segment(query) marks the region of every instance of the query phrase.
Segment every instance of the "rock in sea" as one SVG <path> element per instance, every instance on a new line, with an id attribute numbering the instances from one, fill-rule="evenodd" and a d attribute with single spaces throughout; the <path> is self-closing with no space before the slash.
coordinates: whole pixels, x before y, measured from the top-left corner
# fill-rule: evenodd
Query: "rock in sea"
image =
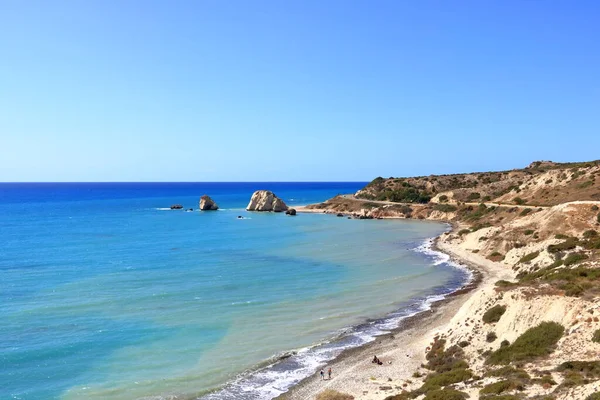
<path id="1" fill-rule="evenodd" d="M 287 205 L 271 191 L 263 190 L 258 191 L 254 192 L 246 209 L 246 210 L 251 211 L 267 211 L 280 212 L 288 210 Z"/>
<path id="2" fill-rule="evenodd" d="M 205 211 L 214 210 L 218 210 L 218 206 L 208 195 L 204 195 L 200 197 L 199 206 L 200 210 Z"/>
<path id="3" fill-rule="evenodd" d="M 290 208 L 284 213 L 287 215 L 295 216 L 297 214 L 296 209 L 292 208 Z"/>
<path id="4" fill-rule="evenodd" d="M 183 206 L 180 204 L 173 204 L 175 205 L 171 205 L 170 208 L 171 209 L 173 210 L 178 209 L 183 209 Z"/>

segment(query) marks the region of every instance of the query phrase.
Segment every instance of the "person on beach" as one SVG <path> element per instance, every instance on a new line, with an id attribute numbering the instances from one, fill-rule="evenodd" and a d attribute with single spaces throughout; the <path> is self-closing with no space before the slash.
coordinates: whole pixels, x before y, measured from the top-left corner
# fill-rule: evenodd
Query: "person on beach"
<path id="1" fill-rule="evenodd" d="M 328 369 L 328 376 L 329 380 L 331 380 L 332 370 L 330 366 Z"/>
<path id="2" fill-rule="evenodd" d="M 324 378 L 325 374 L 323 368 L 322 370 L 321 368 L 320 373 L 322 380 L 326 379 Z"/>

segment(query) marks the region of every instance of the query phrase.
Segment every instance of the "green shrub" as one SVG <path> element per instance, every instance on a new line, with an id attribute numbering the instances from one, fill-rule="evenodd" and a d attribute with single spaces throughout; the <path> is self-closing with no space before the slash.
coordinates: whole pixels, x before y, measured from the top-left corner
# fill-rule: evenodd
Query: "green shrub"
<path id="1" fill-rule="evenodd" d="M 511 366 L 505 366 L 498 369 L 487 371 L 485 374 L 486 377 L 496 377 L 513 378 L 526 380 L 531 379 L 529 375 L 525 370 L 521 369 L 517 369 Z"/>
<path id="2" fill-rule="evenodd" d="M 568 282 L 560 287 L 561 289 L 565 291 L 565 295 L 571 297 L 577 297 L 581 296 L 584 292 L 585 288 L 578 284 L 572 282 Z"/>
<path id="3" fill-rule="evenodd" d="M 598 343 L 600 343 L 600 329 L 596 329 L 598 330 L 595 330 L 592 337 L 592 341 Z"/>
<path id="4" fill-rule="evenodd" d="M 506 311 L 506 306 L 502 305 L 495 305 L 486 311 L 482 317 L 483 322 L 486 323 L 494 323 L 499 321 L 501 317 Z"/>
<path id="5" fill-rule="evenodd" d="M 586 254 L 580 253 L 573 253 L 571 254 L 570 254 L 565 258 L 563 262 L 565 266 L 570 266 L 580 262 L 583 260 L 588 258 Z"/>
<path id="6" fill-rule="evenodd" d="M 512 200 L 518 205 L 522 205 L 526 203 L 527 202 L 523 199 L 519 197 L 516 197 Z"/>
<path id="7" fill-rule="evenodd" d="M 583 189 L 593 185 L 595 183 L 592 181 L 587 181 L 578 185 L 578 186 L 579 189 Z"/>
<path id="8" fill-rule="evenodd" d="M 557 239 L 568 239 L 569 237 L 569 236 L 562 234 L 556 234 L 555 237 Z"/>
<path id="9" fill-rule="evenodd" d="M 468 366 L 464 360 L 464 351 L 458 346 L 452 346 L 445 350 L 444 348 L 445 344 L 445 340 L 436 340 L 429 352 L 427 353 L 426 358 L 428 361 L 426 368 L 434 371 L 440 373 L 452 370 L 453 369 L 466 368 Z"/>
<path id="10" fill-rule="evenodd" d="M 514 286 L 517 284 L 515 283 L 504 280 L 500 280 L 496 282 L 495 281 L 495 285 L 499 287 L 509 287 Z"/>
<path id="11" fill-rule="evenodd" d="M 600 377 L 600 361 L 569 361 L 561 364 L 557 367 L 557 371 L 562 372 L 569 371 L 573 371 L 584 375 L 589 378 L 595 378 Z"/>
<path id="12" fill-rule="evenodd" d="M 522 257 L 518 262 L 519 263 L 528 263 L 538 257 L 540 253 L 541 252 L 537 251 L 528 254 Z"/>
<path id="13" fill-rule="evenodd" d="M 481 197 L 480 193 L 476 192 L 471 192 L 467 198 L 470 201 L 478 199 Z"/>
<path id="14" fill-rule="evenodd" d="M 354 400 L 354 396 L 336 391 L 331 389 L 327 389 L 320 393 L 316 396 L 316 400 Z"/>
<path id="15" fill-rule="evenodd" d="M 425 400 L 463 400 L 468 397 L 465 393 L 451 389 L 442 389 L 440 390 L 435 390 L 428 393 L 424 399 Z"/>
<path id="16" fill-rule="evenodd" d="M 516 389 L 522 385 L 514 381 L 510 380 L 504 380 L 502 381 L 496 382 L 485 386 L 479 391 L 480 395 L 493 394 L 499 394 L 503 392 L 510 391 Z"/>
<path id="17" fill-rule="evenodd" d="M 551 375 L 545 375 L 540 378 L 539 378 L 532 380 L 532 384 L 533 383 L 540 385 L 548 385 L 553 386 L 557 384 L 554 380 Z"/>
<path id="18" fill-rule="evenodd" d="M 573 237 L 569 237 L 563 242 L 553 245 L 549 245 L 547 249 L 549 253 L 557 253 L 562 251 L 571 250 L 575 248 L 579 243 L 578 239 Z"/>
<path id="19" fill-rule="evenodd" d="M 600 400 L 600 392 L 596 392 L 589 395 L 585 400 Z"/>
<path id="20" fill-rule="evenodd" d="M 486 341 L 489 343 L 494 342 L 497 338 L 497 334 L 496 336 L 495 332 L 491 331 L 492 332 L 488 332 L 486 336 Z"/>
<path id="21" fill-rule="evenodd" d="M 443 212 L 453 212 L 457 210 L 457 207 L 453 205 L 447 204 L 436 204 L 433 206 L 434 210 L 435 210 Z"/>
<path id="22" fill-rule="evenodd" d="M 528 229 L 524 231 L 524 234 L 527 235 L 532 235 L 535 231 L 531 229 Z"/>
<path id="23" fill-rule="evenodd" d="M 446 195 L 440 195 L 439 197 L 439 201 L 443 203 L 448 201 L 448 196 Z"/>
<path id="24" fill-rule="evenodd" d="M 537 326 L 529 329 L 516 339 L 512 345 L 502 347 L 491 354 L 487 361 L 490 364 L 508 364 L 514 361 L 523 361 L 550 354 L 554 349 L 556 344 L 563 334 L 564 330 L 563 326 L 555 322 L 543 322 Z"/>
<path id="25" fill-rule="evenodd" d="M 597 222 L 600 223 L 600 212 L 597 216 Z"/>
<path id="26" fill-rule="evenodd" d="M 532 212 L 532 209 L 528 208 L 521 210 L 520 216 L 525 216 Z"/>
<path id="27" fill-rule="evenodd" d="M 462 230 L 458 231 L 458 234 L 462 236 L 462 235 L 467 234 L 471 232 L 469 229 L 460 229 Z"/>
<path id="28" fill-rule="evenodd" d="M 594 238 L 598 236 L 598 232 L 592 229 L 588 230 L 587 230 L 583 233 L 583 237 L 586 238 Z"/>
<path id="29" fill-rule="evenodd" d="M 597 205 L 593 205 L 591 208 L 592 211 L 598 211 L 600 209 Z"/>
<path id="30" fill-rule="evenodd" d="M 426 378 L 422 387 L 418 391 L 422 393 L 426 393 L 433 390 L 439 389 L 448 385 L 469 380 L 472 376 L 472 372 L 467 369 L 461 368 L 459 369 L 455 369 L 441 373 L 435 373 L 430 375 Z"/>

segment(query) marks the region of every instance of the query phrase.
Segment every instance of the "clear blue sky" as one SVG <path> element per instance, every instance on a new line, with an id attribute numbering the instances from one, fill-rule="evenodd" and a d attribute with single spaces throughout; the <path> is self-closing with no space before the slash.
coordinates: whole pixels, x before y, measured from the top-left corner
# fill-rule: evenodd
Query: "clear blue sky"
<path id="1" fill-rule="evenodd" d="M 504 169 L 524 166 L 534 160 L 574 161 L 600 159 L 600 3 L 593 1 L 401 1 L 54 1 L 0 0 L 0 181 L 264 181 L 369 180 L 377 176 L 403 176 Z"/>

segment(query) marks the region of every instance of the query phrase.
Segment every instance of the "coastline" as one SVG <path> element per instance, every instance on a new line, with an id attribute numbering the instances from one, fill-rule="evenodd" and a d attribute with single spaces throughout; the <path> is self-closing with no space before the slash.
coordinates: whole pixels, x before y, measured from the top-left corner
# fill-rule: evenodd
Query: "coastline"
<path id="1" fill-rule="evenodd" d="M 372 400 L 380 400 L 405 390 L 413 390 L 421 384 L 413 378 L 413 373 L 425 362 L 426 348 L 431 345 L 434 337 L 446 330 L 456 319 L 469 312 L 469 300 L 485 289 L 492 287 L 495 281 L 506 276 L 507 271 L 497 264 L 488 260 L 470 256 L 456 246 L 442 239 L 458 229 L 457 224 L 450 224 L 452 228 L 434 239 L 431 249 L 448 255 L 451 261 L 466 267 L 474 276 L 462 287 L 447 295 L 441 300 L 432 303 L 429 309 L 408 317 L 401 321 L 398 327 L 383 335 L 379 336 L 373 341 L 354 348 L 347 349 L 327 364 L 326 368 L 333 368 L 332 380 L 322 380 L 317 374 L 304 379 L 276 398 L 278 400 L 300 400 L 313 399 L 319 393 L 327 389 L 331 389 L 346 393 L 361 399 Z M 383 365 L 377 365 L 370 362 L 375 354 L 383 361 Z"/>

